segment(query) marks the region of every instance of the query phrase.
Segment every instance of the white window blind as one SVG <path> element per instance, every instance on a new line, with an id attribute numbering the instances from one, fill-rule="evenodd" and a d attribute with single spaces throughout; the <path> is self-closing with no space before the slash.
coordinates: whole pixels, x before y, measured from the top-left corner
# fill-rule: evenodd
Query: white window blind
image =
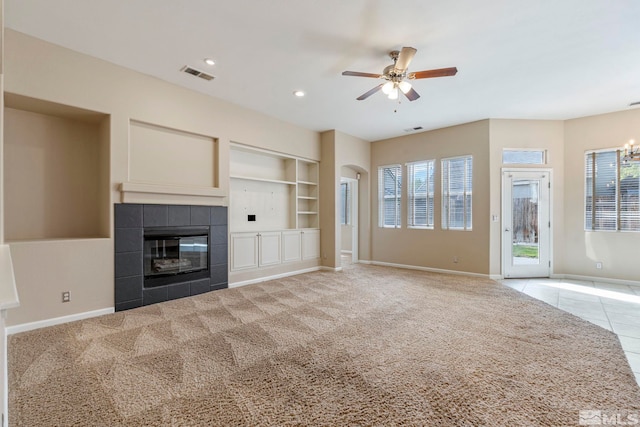
<path id="1" fill-rule="evenodd" d="M 434 224 L 434 160 L 420 161 L 407 164 L 408 188 L 408 227 L 419 228 L 433 228 Z"/>
<path id="2" fill-rule="evenodd" d="M 400 215 L 401 209 L 401 196 L 402 174 L 402 169 L 400 165 L 392 165 L 388 166 L 383 166 L 378 168 L 378 219 L 379 227 L 396 228 L 401 228 L 401 223 Z"/>
<path id="3" fill-rule="evenodd" d="M 442 229 L 472 230 L 472 156 L 456 157 L 441 160 L 442 170 Z"/>
<path id="4" fill-rule="evenodd" d="M 640 179 L 640 164 L 635 162 L 626 163 L 622 161 L 622 154 L 616 150 L 588 152 L 585 157 L 585 229 L 594 231 L 605 230 L 640 231 L 639 187 Z"/>

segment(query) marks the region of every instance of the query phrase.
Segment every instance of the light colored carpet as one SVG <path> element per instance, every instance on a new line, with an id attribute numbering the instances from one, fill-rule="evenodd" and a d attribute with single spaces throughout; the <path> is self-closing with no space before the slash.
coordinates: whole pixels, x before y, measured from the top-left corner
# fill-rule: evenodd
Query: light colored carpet
<path id="1" fill-rule="evenodd" d="M 404 425 L 441 426 L 576 426 L 580 410 L 640 411 L 640 392 L 615 334 L 489 280 L 354 264 L 340 273 L 318 272 L 232 289 L 224 290 L 11 336 L 8 343 L 10 426 L 383 426 Z"/>

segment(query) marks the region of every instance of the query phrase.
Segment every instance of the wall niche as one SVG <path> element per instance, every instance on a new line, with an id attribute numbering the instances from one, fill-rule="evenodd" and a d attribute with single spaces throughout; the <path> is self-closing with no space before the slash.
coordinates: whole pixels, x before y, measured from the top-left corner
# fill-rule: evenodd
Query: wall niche
<path id="1" fill-rule="evenodd" d="M 110 195 L 109 191 L 110 149 L 110 115 L 14 94 L 6 93 L 4 97 L 5 104 L 4 147 L 4 206 L 5 236 L 7 241 L 91 238 L 110 237 Z"/>

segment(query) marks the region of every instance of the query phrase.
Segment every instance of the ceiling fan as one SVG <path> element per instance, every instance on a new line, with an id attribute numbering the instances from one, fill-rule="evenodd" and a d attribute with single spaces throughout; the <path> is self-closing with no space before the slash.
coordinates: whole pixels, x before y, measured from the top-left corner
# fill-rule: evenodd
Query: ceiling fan
<path id="1" fill-rule="evenodd" d="M 387 81 L 375 87 L 357 98 L 357 100 L 363 100 L 381 90 L 391 99 L 398 99 L 400 91 L 411 101 L 417 100 L 420 96 L 406 79 L 410 80 L 449 76 L 454 76 L 457 72 L 457 68 L 453 67 L 421 71 L 408 73 L 408 66 L 417 51 L 414 47 L 403 47 L 401 51 L 394 50 L 388 54 L 395 63 L 384 68 L 382 74 L 367 73 L 351 71 L 344 71 L 341 75 L 384 79 Z"/>

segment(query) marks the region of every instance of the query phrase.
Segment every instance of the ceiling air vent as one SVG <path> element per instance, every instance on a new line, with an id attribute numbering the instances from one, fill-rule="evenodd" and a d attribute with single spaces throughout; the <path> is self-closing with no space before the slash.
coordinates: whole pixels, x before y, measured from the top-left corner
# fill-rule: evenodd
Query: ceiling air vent
<path id="1" fill-rule="evenodd" d="M 424 129 L 423 128 L 422 126 L 416 126 L 418 127 L 407 128 L 403 130 L 406 132 L 412 132 L 420 130 Z"/>
<path id="2" fill-rule="evenodd" d="M 185 66 L 180 70 L 184 72 L 203 79 L 209 81 L 214 79 L 214 76 L 201 71 L 191 67 L 185 65 Z"/>

